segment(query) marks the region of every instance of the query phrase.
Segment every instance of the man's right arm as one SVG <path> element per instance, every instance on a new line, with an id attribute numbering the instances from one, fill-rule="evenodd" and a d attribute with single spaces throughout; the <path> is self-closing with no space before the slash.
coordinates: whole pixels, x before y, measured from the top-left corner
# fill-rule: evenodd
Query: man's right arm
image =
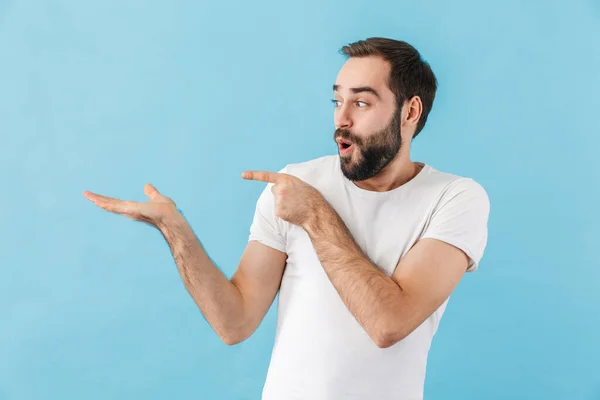
<path id="1" fill-rule="evenodd" d="M 168 243 L 180 274 L 186 288 L 208 322 L 225 344 L 234 345 L 247 339 L 258 327 L 272 304 L 280 285 L 287 258 L 286 254 L 256 241 L 249 242 L 241 258 L 239 266 L 230 281 L 210 259 L 188 223 L 182 215 L 178 213 L 158 227 Z"/>

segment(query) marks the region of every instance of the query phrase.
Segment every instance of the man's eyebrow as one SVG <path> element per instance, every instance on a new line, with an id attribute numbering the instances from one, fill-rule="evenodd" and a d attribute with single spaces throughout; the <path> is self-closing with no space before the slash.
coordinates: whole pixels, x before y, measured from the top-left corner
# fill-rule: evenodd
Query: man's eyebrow
<path id="1" fill-rule="evenodd" d="M 363 87 L 350 88 L 351 91 L 356 94 L 356 93 L 367 92 L 374 94 L 377 98 L 381 98 L 377 91 L 373 88 L 368 86 L 361 86 Z M 340 85 L 334 84 L 333 87 L 333 91 L 338 91 L 341 87 Z"/>

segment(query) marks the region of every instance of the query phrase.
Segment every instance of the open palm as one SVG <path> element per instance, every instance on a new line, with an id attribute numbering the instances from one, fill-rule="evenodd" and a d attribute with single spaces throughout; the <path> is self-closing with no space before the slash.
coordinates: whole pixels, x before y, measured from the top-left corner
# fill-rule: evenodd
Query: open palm
<path id="1" fill-rule="evenodd" d="M 177 211 L 176 204 L 169 198 L 160 194 L 156 188 L 149 184 L 144 185 L 144 192 L 150 200 L 147 202 L 138 202 L 113 198 L 104 196 L 87 191 L 83 193 L 85 197 L 104 210 L 117 214 L 125 216 L 133 220 L 145 222 L 157 226 L 168 216 Z"/>

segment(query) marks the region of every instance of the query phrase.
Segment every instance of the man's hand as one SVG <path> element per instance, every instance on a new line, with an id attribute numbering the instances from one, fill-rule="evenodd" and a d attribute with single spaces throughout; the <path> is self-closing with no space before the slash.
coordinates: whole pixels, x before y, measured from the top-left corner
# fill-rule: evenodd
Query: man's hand
<path id="1" fill-rule="evenodd" d="M 288 174 L 259 171 L 247 171 L 242 174 L 243 178 L 247 180 L 255 180 L 273 184 L 272 191 L 275 197 L 275 212 L 278 217 L 288 222 L 305 228 L 309 225 L 312 224 L 322 211 L 328 209 L 329 205 L 323 196 L 312 186 L 304 182 L 298 178 Z"/>
<path id="2" fill-rule="evenodd" d="M 166 219 L 178 212 L 176 205 L 171 199 L 159 193 L 155 187 L 147 183 L 144 187 L 144 192 L 150 201 L 142 203 L 143 202 L 126 201 L 100 195 L 87 191 L 83 193 L 85 197 L 104 210 L 124 216 L 133 220 L 144 222 L 160 228 Z"/>

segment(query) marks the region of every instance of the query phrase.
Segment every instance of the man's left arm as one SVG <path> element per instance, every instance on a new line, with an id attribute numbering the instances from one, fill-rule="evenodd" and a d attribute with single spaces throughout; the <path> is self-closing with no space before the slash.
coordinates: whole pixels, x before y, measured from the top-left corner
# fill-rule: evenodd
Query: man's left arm
<path id="1" fill-rule="evenodd" d="M 451 294 L 466 271 L 475 268 L 481 257 L 487 240 L 487 223 L 489 211 L 489 200 L 484 190 L 472 180 L 464 180 L 465 184 L 458 185 L 447 193 L 434 213 L 429 227 L 423 236 L 399 261 L 391 277 L 387 275 L 371 261 L 356 243 L 348 229 L 337 213 L 329 206 L 319 208 L 315 215 L 305 227 L 323 267 L 327 275 L 349 310 L 379 348 L 387 348 L 410 334 L 432 314 Z"/>

